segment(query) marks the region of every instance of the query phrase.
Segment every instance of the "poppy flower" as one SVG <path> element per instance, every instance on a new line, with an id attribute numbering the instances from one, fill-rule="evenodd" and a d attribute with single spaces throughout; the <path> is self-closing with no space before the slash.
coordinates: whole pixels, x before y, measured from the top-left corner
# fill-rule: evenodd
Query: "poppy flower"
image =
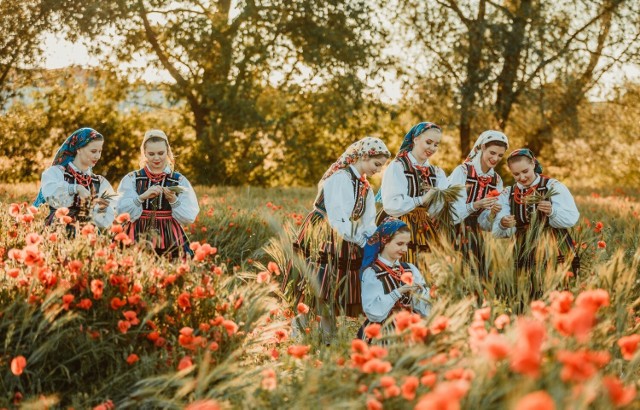
<path id="1" fill-rule="evenodd" d="M 11 371 L 14 375 L 19 376 L 22 374 L 27 364 L 26 358 L 24 356 L 20 355 L 18 356 L 17 356 L 12 359 L 10 367 L 11 367 Z"/>
<path id="2" fill-rule="evenodd" d="M 497 317 L 494 321 L 494 324 L 496 328 L 501 330 L 505 327 L 510 324 L 510 318 L 509 316 L 505 314 L 501 314 L 501 315 Z"/>
<path id="3" fill-rule="evenodd" d="M 263 271 L 257 274 L 257 283 L 269 283 L 271 279 L 271 274 L 267 271 Z"/>
<path id="4" fill-rule="evenodd" d="M 411 272 L 406 272 L 402 274 L 400 280 L 404 283 L 410 286 L 414 284 L 413 276 Z"/>
<path id="5" fill-rule="evenodd" d="M 278 276 L 281 274 L 280 270 L 278 266 L 275 262 L 271 261 L 270 261 L 267 266 L 267 270 L 271 273 L 277 276 Z"/>
<path id="6" fill-rule="evenodd" d="M 631 385 L 625 388 L 623 384 L 617 377 L 608 376 L 603 378 L 602 382 L 607 389 L 611 402 L 618 407 L 623 407 L 630 403 L 635 399 L 636 393 L 636 389 L 634 385 Z"/>
<path id="7" fill-rule="evenodd" d="M 530 393 L 521 398 L 517 403 L 515 407 L 516 410 L 555 410 L 556 407 L 553 399 L 547 392 L 543 391 L 535 391 L 537 392 Z"/>
<path id="8" fill-rule="evenodd" d="M 132 365 L 138 361 L 139 361 L 139 357 L 137 354 L 133 353 L 127 357 L 126 362 L 130 365 Z"/>
<path id="9" fill-rule="evenodd" d="M 433 322 L 430 327 L 431 332 L 434 334 L 438 334 L 442 332 L 447 328 L 449 323 L 449 319 L 446 317 L 442 316 L 438 316 Z"/>
<path id="10" fill-rule="evenodd" d="M 222 325 L 226 330 L 228 335 L 230 336 L 236 333 L 238 329 L 238 325 L 234 322 L 231 320 L 223 320 Z"/>
<path id="11" fill-rule="evenodd" d="M 214 400 L 210 399 L 206 399 L 208 400 L 199 400 L 192 403 L 185 407 L 185 410 L 220 410 L 221 408 L 219 404 Z"/>
<path id="12" fill-rule="evenodd" d="M 605 246 L 607 246 L 605 241 L 599 241 L 597 242 L 597 246 L 599 249 L 603 249 L 607 247 Z"/>
<path id="13" fill-rule="evenodd" d="M 309 306 L 301 302 L 297 304 L 297 310 L 299 314 L 307 314 L 309 311 Z"/>
<path id="14" fill-rule="evenodd" d="M 365 329 L 365 334 L 367 338 L 372 339 L 378 337 L 380 334 L 381 329 L 381 325 L 377 323 L 373 323 L 368 325 Z"/>
<path id="15" fill-rule="evenodd" d="M 486 196 L 491 198 L 500 196 L 500 191 L 494 189 L 494 190 L 489 191 Z"/>
<path id="16" fill-rule="evenodd" d="M 631 360 L 635 353 L 640 342 L 640 335 L 634 334 L 635 335 L 626 336 L 619 339 L 617 343 L 620 348 L 622 355 L 625 360 Z"/>
<path id="17" fill-rule="evenodd" d="M 193 365 L 193 364 L 192 360 L 190 356 L 184 356 L 180 361 L 178 365 L 178 370 L 183 370 Z"/>
<path id="18" fill-rule="evenodd" d="M 310 346 L 306 345 L 293 345 L 288 347 L 287 353 L 291 356 L 301 359 L 305 357 L 309 353 L 310 349 Z"/>
<path id="19" fill-rule="evenodd" d="M 129 222 L 131 219 L 130 214 L 125 212 L 126 213 L 119 214 L 115 219 L 119 224 L 123 224 Z"/>

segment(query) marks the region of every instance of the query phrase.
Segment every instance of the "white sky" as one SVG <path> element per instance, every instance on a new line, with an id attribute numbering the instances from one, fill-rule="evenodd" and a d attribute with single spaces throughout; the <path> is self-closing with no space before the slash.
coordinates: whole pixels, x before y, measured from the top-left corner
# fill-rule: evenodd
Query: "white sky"
<path id="1" fill-rule="evenodd" d="M 80 42 L 73 43 L 65 39 L 63 35 L 45 34 L 44 39 L 44 67 L 51 69 L 60 68 L 72 65 L 89 66 L 96 66 L 100 64 L 100 60 L 91 54 L 86 46 Z M 602 78 L 601 87 L 596 87 L 590 94 L 590 99 L 597 100 L 603 100 L 607 98 L 607 94 L 614 86 L 627 80 L 640 81 L 640 68 L 636 66 L 625 66 L 620 69 L 611 71 Z M 389 103 L 397 102 L 401 97 L 400 83 L 392 73 L 387 73 L 383 87 L 382 100 Z M 142 77 L 148 81 L 171 81 L 170 75 L 165 71 L 160 71 L 153 69 L 146 69 Z M 139 68 L 147 65 L 143 56 L 138 56 L 132 64 L 126 66 Z M 401 50 L 388 50 L 392 53 L 396 51 L 402 56 Z"/>

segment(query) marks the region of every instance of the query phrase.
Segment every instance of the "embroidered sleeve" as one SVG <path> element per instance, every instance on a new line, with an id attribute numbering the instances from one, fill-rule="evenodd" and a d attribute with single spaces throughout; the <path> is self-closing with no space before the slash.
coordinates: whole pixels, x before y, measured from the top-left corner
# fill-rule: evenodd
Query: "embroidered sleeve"
<path id="1" fill-rule="evenodd" d="M 342 237 L 346 240 L 353 243 L 359 244 L 363 243 L 364 234 L 364 230 L 360 222 L 352 222 L 351 217 L 352 211 L 355 204 L 354 187 L 350 175 L 345 171 L 340 171 L 327 178 L 323 185 L 325 203 L 329 225 Z"/>
<path id="2" fill-rule="evenodd" d="M 122 179 L 118 187 L 118 198 L 116 204 L 116 214 L 128 213 L 132 221 L 139 219 L 142 214 L 142 205 L 138 199 L 139 195 L 136 190 L 136 182 L 135 175 L 132 171 Z"/>
<path id="3" fill-rule="evenodd" d="M 563 184 L 556 180 L 551 180 L 549 184 L 557 193 L 550 198 L 552 205 L 552 212 L 549 219 L 550 225 L 555 228 L 569 228 L 574 226 L 578 221 L 580 214 L 578 210 L 573 197 L 567 187 Z"/>
<path id="4" fill-rule="evenodd" d="M 381 189 L 382 189 L 382 200 L 384 211 L 391 216 L 399 217 L 408 213 L 420 205 L 420 197 L 413 198 L 408 195 L 409 187 L 402 164 L 398 161 L 394 159 L 384 172 Z"/>
<path id="5" fill-rule="evenodd" d="M 395 290 L 386 295 L 381 281 L 376 276 L 375 272 L 372 268 L 368 268 L 363 273 L 361 292 L 362 294 L 362 303 L 363 309 L 368 319 L 373 322 L 382 322 L 388 317 L 391 310 L 400 296 L 399 292 Z"/>
<path id="6" fill-rule="evenodd" d="M 182 175 L 179 180 L 179 185 L 185 188 L 186 190 L 178 195 L 178 199 L 172 206 L 172 215 L 181 225 L 187 225 L 195 222 L 197 216 L 200 210 L 197 198 L 194 190 L 187 178 Z"/>
<path id="7" fill-rule="evenodd" d="M 62 168 L 58 166 L 52 166 L 43 172 L 41 179 L 41 185 L 42 193 L 47 203 L 54 208 L 69 207 L 73 205 L 75 193 L 74 184 L 70 184 L 64 180 L 64 172 Z"/>

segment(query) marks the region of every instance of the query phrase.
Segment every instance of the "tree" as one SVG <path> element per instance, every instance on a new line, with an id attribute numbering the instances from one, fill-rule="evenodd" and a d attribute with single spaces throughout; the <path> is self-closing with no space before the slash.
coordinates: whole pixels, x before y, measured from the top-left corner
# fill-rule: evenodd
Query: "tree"
<path id="1" fill-rule="evenodd" d="M 259 104 L 274 86 L 283 90 L 322 94 L 336 83 L 344 85 L 335 97 L 337 120 L 343 122 L 362 102 L 363 76 L 357 74 L 359 70 L 374 70 L 374 61 L 377 56 L 376 44 L 383 34 L 372 22 L 373 11 L 370 3 L 363 0 L 345 2 L 337 0 L 305 0 L 292 2 L 287 0 L 241 1 L 236 4 L 228 0 L 211 1 L 189 0 L 168 2 L 155 0 L 120 0 L 116 2 L 71 2 L 65 20 L 94 38 L 107 29 L 116 31 L 123 41 L 115 47 L 120 61 L 126 61 L 138 52 L 151 56 L 150 64 L 169 73 L 173 81 L 165 84 L 174 99 L 184 101 L 188 107 L 189 122 L 195 132 L 196 140 L 191 154 L 195 182 L 223 184 L 268 183 L 269 173 L 265 161 L 268 156 L 266 148 L 281 147 L 279 128 L 286 119 L 297 117 L 299 108 L 284 112 L 277 118 L 268 118 Z M 110 25 L 102 24 L 109 19 Z"/>
<path id="2" fill-rule="evenodd" d="M 609 70 L 618 65 L 636 58 L 638 49 L 640 5 L 636 2 L 621 0 L 544 1 L 526 0 L 509 0 L 498 2 L 491 0 L 466 1 L 460 0 L 445 0 L 422 2 L 411 0 L 400 0 L 399 21 L 407 27 L 403 32 L 419 45 L 419 51 L 429 59 L 423 70 L 418 70 L 423 81 L 448 84 L 453 91 L 459 114 L 456 126 L 459 131 L 461 155 L 466 155 L 472 142 L 472 136 L 487 128 L 507 129 L 515 107 L 519 104 L 528 104 L 527 95 L 537 94 L 539 104 L 544 105 L 542 121 L 526 131 L 525 143 L 538 152 L 552 141 L 552 132 L 567 119 L 568 115 Z M 547 96 L 543 90 L 550 81 L 556 84 L 553 95 Z M 490 121 L 477 121 L 486 113 L 492 114 Z"/>
<path id="3" fill-rule="evenodd" d="M 17 89 L 29 79 L 30 70 L 23 70 L 36 62 L 41 55 L 40 36 L 45 30 L 52 29 L 51 20 L 55 2 L 51 0 L 30 0 L 12 1 L 2 0 L 0 4 L 0 57 L 0 109 L 2 109 L 8 99 L 14 97 Z M 22 84 L 15 84 L 18 80 Z"/>

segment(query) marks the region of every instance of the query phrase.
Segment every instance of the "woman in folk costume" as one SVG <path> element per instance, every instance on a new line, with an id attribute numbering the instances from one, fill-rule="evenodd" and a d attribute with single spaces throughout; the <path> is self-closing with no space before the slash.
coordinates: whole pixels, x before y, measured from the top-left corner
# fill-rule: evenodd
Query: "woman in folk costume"
<path id="1" fill-rule="evenodd" d="M 368 237 L 376 231 L 375 219 L 376 211 L 374 195 L 366 177 L 378 173 L 391 155 L 386 146 L 379 138 L 366 137 L 350 145 L 339 159 L 325 172 L 318 185 L 318 194 L 314 202 L 314 209 L 305 219 L 299 232 L 296 245 L 312 265 L 320 288 L 318 312 L 322 315 L 322 327 L 327 338 L 334 329 L 333 316 L 334 308 L 339 308 L 348 316 L 356 316 L 362 312 L 359 272 L 362 261 L 362 249 Z M 290 287 L 294 294 L 295 299 L 299 299 L 304 291 L 305 283 L 301 278 L 291 278 L 287 275 L 283 280 L 283 291 Z"/>
<path id="2" fill-rule="evenodd" d="M 531 150 L 523 148 L 514 151 L 507 157 L 507 164 L 515 180 L 515 184 L 505 189 L 499 197 L 500 210 L 497 215 L 493 225 L 493 233 L 495 237 L 501 238 L 515 236 L 517 241 L 516 252 L 516 268 L 529 270 L 534 268 L 537 239 L 531 236 L 532 231 L 539 228 L 551 232 L 558 242 L 559 247 L 565 251 L 574 251 L 574 245 L 567 229 L 573 227 L 577 222 L 580 215 L 573 197 L 567 187 L 555 179 L 542 175 L 542 167 Z M 575 257 L 572 264 L 576 274 L 579 267 L 579 260 Z M 558 262 L 564 261 L 564 254 L 559 250 Z"/>
<path id="3" fill-rule="evenodd" d="M 33 206 L 37 207 L 45 203 L 49 204 L 50 212 L 45 224 L 50 224 L 54 221 L 56 210 L 63 207 L 70 209 L 67 216 L 81 223 L 92 221 L 97 227 L 104 228 L 110 226 L 114 218 L 114 209 L 110 206 L 108 197 L 115 194 L 111 185 L 105 178 L 92 172 L 92 168 L 100 158 L 105 137 L 92 128 L 82 128 L 75 131 L 69 136 L 58 150 L 49 168 L 43 172 L 41 179 L 41 188 Z"/>
<path id="4" fill-rule="evenodd" d="M 410 227 L 411 239 L 405 261 L 413 264 L 417 264 L 418 254 L 429 249 L 428 242 L 435 238 L 435 226 L 431 217 L 442 209 L 442 204 L 434 203 L 428 209 L 424 206 L 429 200 L 431 188 L 436 187 L 443 190 L 448 187 L 449 183 L 443 170 L 431 164 L 428 160 L 437 152 L 442 136 L 441 129 L 438 125 L 428 122 L 422 122 L 412 127 L 405 136 L 397 156 L 385 170 L 381 187 L 381 195 L 383 210 L 378 220 L 382 220 L 388 215 L 401 219 Z"/>
<path id="5" fill-rule="evenodd" d="M 421 273 L 415 265 L 400 261 L 408 253 L 408 246 L 411 239 L 411 233 L 407 224 L 397 218 L 387 217 L 368 240 L 364 250 L 362 270 L 362 305 L 367 318 L 357 336 L 364 339 L 364 329 L 371 323 L 382 323 L 394 313 L 401 310 L 407 310 L 416 312 L 425 317 L 430 313 L 429 290 Z"/>
<path id="6" fill-rule="evenodd" d="M 466 187 L 462 195 L 455 205 L 456 219 L 461 222 L 457 225 L 457 236 L 456 241 L 466 260 L 470 262 L 472 267 L 476 267 L 482 278 L 487 276 L 487 266 L 485 266 L 484 249 L 480 244 L 481 238 L 481 230 L 491 232 L 493 219 L 500 209 L 497 196 L 503 189 L 503 183 L 495 168 L 502 159 L 508 147 L 508 138 L 503 132 L 488 130 L 480 134 L 464 163 L 456 167 L 448 179 L 451 185 L 461 185 Z"/>
<path id="7" fill-rule="evenodd" d="M 120 197 L 117 206 L 118 213 L 128 213 L 132 220 L 125 225 L 125 231 L 135 242 L 144 237 L 149 240 L 158 255 L 168 254 L 174 257 L 186 254 L 192 254 L 187 236 L 182 226 L 194 222 L 199 212 L 199 205 L 194 190 L 186 177 L 173 170 L 174 157 L 166 134 L 160 130 L 150 130 L 145 133 L 141 147 L 142 168 L 126 175 L 120 183 L 118 190 Z"/>

